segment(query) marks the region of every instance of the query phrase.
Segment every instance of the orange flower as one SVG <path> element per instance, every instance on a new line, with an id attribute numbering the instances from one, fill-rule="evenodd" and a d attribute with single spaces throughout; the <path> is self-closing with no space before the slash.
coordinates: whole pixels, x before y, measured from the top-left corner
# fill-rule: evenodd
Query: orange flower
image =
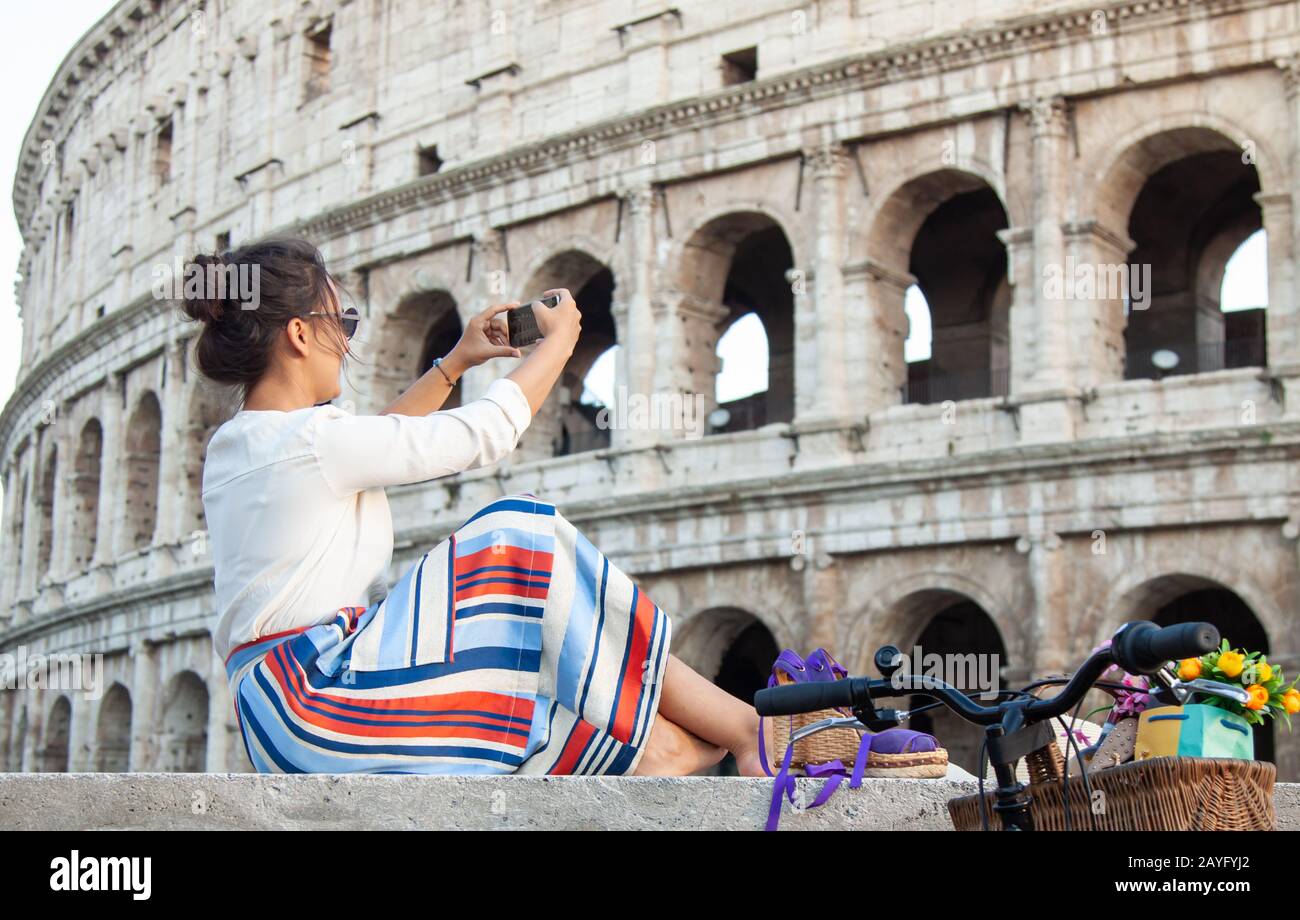
<path id="1" fill-rule="evenodd" d="M 1300 690 L 1292 688 L 1287 690 L 1283 697 L 1282 702 L 1287 713 L 1292 714 L 1300 713 Z"/>
<path id="2" fill-rule="evenodd" d="M 1180 660 L 1178 668 L 1178 676 L 1183 680 L 1191 680 L 1200 677 L 1201 673 L 1201 662 L 1197 657 Z"/>
<path id="3" fill-rule="evenodd" d="M 1230 651 L 1220 653 L 1217 660 L 1217 667 L 1227 676 L 1231 678 L 1236 678 L 1241 674 L 1244 664 L 1244 656 L 1238 652 Z"/>
<path id="4" fill-rule="evenodd" d="M 1246 688 L 1250 696 L 1249 701 L 1245 704 L 1246 708 L 1254 710 L 1261 710 L 1267 705 L 1269 698 L 1269 694 L 1266 688 L 1258 684 L 1253 684 Z"/>

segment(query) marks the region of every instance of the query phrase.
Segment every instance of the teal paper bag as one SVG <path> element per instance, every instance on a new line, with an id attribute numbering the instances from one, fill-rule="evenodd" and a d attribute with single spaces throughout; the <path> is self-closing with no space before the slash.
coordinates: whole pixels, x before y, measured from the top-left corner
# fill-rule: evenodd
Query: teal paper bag
<path id="1" fill-rule="evenodd" d="M 1163 756 L 1212 757 L 1254 760 L 1253 733 L 1250 724 L 1241 716 L 1217 707 L 1201 704 L 1190 704 L 1181 707 L 1169 706 L 1146 710 L 1140 715 L 1134 759 Z"/>

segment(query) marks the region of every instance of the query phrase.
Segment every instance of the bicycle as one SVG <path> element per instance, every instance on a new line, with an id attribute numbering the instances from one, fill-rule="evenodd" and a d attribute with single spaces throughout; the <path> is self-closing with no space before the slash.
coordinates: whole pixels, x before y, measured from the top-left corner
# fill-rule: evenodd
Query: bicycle
<path id="1" fill-rule="evenodd" d="M 754 703 L 759 716 L 793 715 L 833 708 L 851 710 L 854 715 L 820 720 L 794 731 L 789 744 L 822 730 L 849 727 L 877 732 L 894 727 L 922 711 L 942 704 L 970 723 L 985 726 L 985 738 L 981 753 L 980 795 L 983 800 L 983 762 L 986 752 L 998 784 L 993 808 L 1005 831 L 1033 831 L 1034 827 L 1029 791 L 1016 777 L 1015 768 L 1020 758 L 1056 749 L 1051 723 L 1074 707 L 1075 715 L 1089 689 L 1129 690 L 1133 688 L 1098 680 L 1112 664 L 1131 674 L 1153 676 L 1157 685 L 1148 691 L 1157 705 L 1183 705 L 1194 693 L 1211 694 L 1245 703 L 1249 697 L 1243 688 L 1204 679 L 1181 680 L 1169 665 L 1171 661 L 1199 656 L 1219 647 L 1220 636 L 1214 625 L 1198 622 L 1160 628 L 1147 620 L 1122 624 L 1108 645 L 1090 655 L 1071 677 L 1049 678 L 1034 682 L 1024 689 L 999 691 L 997 695 L 1010 697 L 990 706 L 981 706 L 963 692 L 934 677 L 899 673 L 902 656 L 897 648 L 885 645 L 875 653 L 874 662 L 884 678 L 850 677 L 834 681 L 788 684 L 757 691 Z M 932 697 L 938 701 L 912 710 L 878 709 L 876 699 L 902 696 Z M 1061 779 L 1064 791 L 1071 759 L 1083 764 L 1071 730 L 1065 733 L 1073 750 Z M 1063 684 L 1063 691 L 1044 700 L 1032 695 L 1032 689 Z M 1091 795 L 1086 767 L 1081 773 L 1085 790 Z"/>

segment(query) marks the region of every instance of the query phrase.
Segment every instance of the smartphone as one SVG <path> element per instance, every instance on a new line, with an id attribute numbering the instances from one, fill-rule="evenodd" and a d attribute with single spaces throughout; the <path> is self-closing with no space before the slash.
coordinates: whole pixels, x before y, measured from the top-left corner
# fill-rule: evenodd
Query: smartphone
<path id="1" fill-rule="evenodd" d="M 533 303 L 538 303 L 548 308 L 556 308 L 560 302 L 560 295 L 553 294 L 524 304 L 507 312 L 507 327 L 510 345 L 517 348 L 525 347 L 536 342 L 542 338 L 533 310 Z"/>

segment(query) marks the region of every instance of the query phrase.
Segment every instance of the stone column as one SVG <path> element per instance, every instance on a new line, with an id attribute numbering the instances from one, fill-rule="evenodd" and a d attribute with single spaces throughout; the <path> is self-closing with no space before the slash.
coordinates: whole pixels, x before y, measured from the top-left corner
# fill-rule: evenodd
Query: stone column
<path id="1" fill-rule="evenodd" d="M 96 545 L 91 567 L 110 566 L 117 556 L 120 535 L 122 463 L 123 427 L 123 376 L 116 372 L 110 372 L 101 391 L 100 415 L 103 437 L 98 505 Z"/>
<path id="2" fill-rule="evenodd" d="M 1054 532 L 1037 532 L 1020 537 L 1015 543 L 1016 551 L 1027 556 L 1033 608 L 1030 633 L 1031 661 L 1027 662 L 1033 674 L 1062 673 L 1071 663 L 1068 614 L 1069 592 L 1065 555 L 1060 537 Z"/>
<path id="3" fill-rule="evenodd" d="M 162 417 L 158 481 L 157 514 L 154 544 L 168 546 L 180 545 L 182 538 L 181 519 L 184 513 L 184 495 L 178 485 L 184 477 L 184 444 L 185 420 L 183 366 L 185 359 L 183 342 L 171 339 L 164 350 L 164 388 L 161 401 Z M 175 562 L 167 555 L 169 569 Z"/>
<path id="4" fill-rule="evenodd" d="M 860 334 L 858 354 L 866 356 L 866 360 L 854 360 L 849 365 L 847 377 L 859 415 L 866 415 L 902 402 L 902 390 L 908 378 L 904 347 L 908 334 L 908 322 L 904 306 L 906 290 L 917 282 L 912 274 L 895 272 L 873 260 L 865 259 L 846 265 L 842 271 L 845 299 L 851 302 L 861 300 L 866 306 L 866 313 Z"/>
<path id="5" fill-rule="evenodd" d="M 132 711 L 129 768 L 130 772 L 149 772 L 156 766 L 158 721 L 157 704 L 159 673 L 156 647 L 147 641 L 142 640 L 133 644 L 131 651 L 133 670 L 131 685 Z"/>
<path id="6" fill-rule="evenodd" d="M 1296 301 L 1300 288 L 1300 276 L 1294 268 L 1295 247 L 1300 238 L 1300 55 L 1293 55 L 1276 62 L 1283 76 L 1288 110 L 1290 114 L 1288 158 L 1290 185 L 1288 189 L 1267 189 L 1257 198 L 1263 211 L 1264 226 L 1268 236 L 1269 302 L 1267 313 L 1267 342 L 1269 366 L 1280 376 L 1300 376 L 1300 304 Z"/>
<path id="7" fill-rule="evenodd" d="M 93 770 L 93 752 L 94 732 L 91 717 L 94 707 L 83 693 L 75 692 L 70 695 L 72 709 L 69 730 L 68 753 L 68 772 L 87 772 Z M 90 668 L 83 667 L 83 686 L 86 686 L 85 680 L 93 676 Z M 106 688 L 99 686 L 98 691 L 102 694 Z"/>
<path id="8" fill-rule="evenodd" d="M 827 144 L 804 152 L 811 167 L 815 219 L 811 310 L 800 309 L 800 299 L 796 290 L 795 372 L 796 422 L 847 418 L 855 401 L 849 391 L 846 365 L 850 335 L 859 338 L 846 324 L 845 286 L 842 270 L 845 260 L 845 177 L 848 171 L 848 154 L 841 144 Z"/>
<path id="9" fill-rule="evenodd" d="M 505 292 L 511 289 L 506 264 L 505 241 L 501 231 L 494 228 L 485 228 L 475 233 L 470 244 L 472 252 L 471 285 L 472 296 L 469 304 L 458 304 L 463 320 L 467 313 L 491 303 L 501 303 Z M 493 360 L 467 371 L 462 381 L 462 402 L 468 402 L 482 397 L 492 382 L 510 372 L 518 363 L 513 359 L 506 358 Z"/>
<path id="10" fill-rule="evenodd" d="M 730 314 L 726 306 L 674 288 L 655 291 L 653 303 L 655 336 L 654 391 L 682 410 L 680 419 L 674 418 L 668 437 L 679 438 L 690 436 L 690 426 L 705 426 L 708 414 L 716 407 L 716 376 L 721 366 L 716 351 L 720 323 Z"/>
<path id="11" fill-rule="evenodd" d="M 1067 203 L 1068 150 L 1066 130 L 1066 107 L 1063 99 L 1055 97 L 1037 99 L 1022 106 L 1028 117 L 1032 140 L 1033 260 L 1034 273 L 1032 283 L 1036 333 L 1028 386 L 1034 389 L 1068 389 L 1073 384 L 1069 317 L 1075 305 L 1065 299 L 1046 297 L 1044 282 L 1051 272 L 1063 272 L 1065 264 L 1065 241 L 1063 227 Z"/>
<path id="12" fill-rule="evenodd" d="M 16 546 L 13 538 L 16 522 L 20 522 L 19 495 L 21 488 L 21 476 L 13 460 L 6 460 L 3 471 L 4 493 L 3 519 L 0 523 L 0 588 L 5 595 L 0 600 L 0 624 L 7 622 L 12 616 L 12 605 L 17 593 L 17 583 L 21 550 L 21 540 Z M 3 755 L 0 751 L 0 767 L 4 762 Z"/>
<path id="13" fill-rule="evenodd" d="M 43 512 L 40 506 L 40 499 L 46 451 L 48 444 L 47 436 L 35 435 L 32 440 L 32 458 L 27 501 L 24 517 L 22 594 L 33 598 L 39 591 L 39 581 L 37 571 Z"/>
<path id="14" fill-rule="evenodd" d="M 70 420 L 66 418 L 66 413 L 61 410 L 59 421 L 54 427 L 58 456 L 53 522 L 53 539 L 50 574 L 57 581 L 67 580 L 75 574 L 72 570 L 72 556 L 73 532 L 75 524 L 73 509 L 76 499 L 74 488 L 75 460 L 78 446 L 75 432 L 71 430 Z"/>
<path id="15" fill-rule="evenodd" d="M 642 184 L 622 192 L 625 219 L 621 241 L 624 251 L 622 271 L 617 279 L 616 302 L 611 305 L 620 347 L 617 354 L 615 404 L 620 405 L 620 394 L 625 394 L 630 409 L 632 400 L 645 401 L 654 393 L 656 327 L 652 303 L 655 256 L 655 193 L 650 185 Z M 662 433 L 642 425 L 628 427 L 629 419 L 615 419 L 618 423 L 611 433 L 611 443 L 615 448 L 645 446 L 662 437 Z"/>

